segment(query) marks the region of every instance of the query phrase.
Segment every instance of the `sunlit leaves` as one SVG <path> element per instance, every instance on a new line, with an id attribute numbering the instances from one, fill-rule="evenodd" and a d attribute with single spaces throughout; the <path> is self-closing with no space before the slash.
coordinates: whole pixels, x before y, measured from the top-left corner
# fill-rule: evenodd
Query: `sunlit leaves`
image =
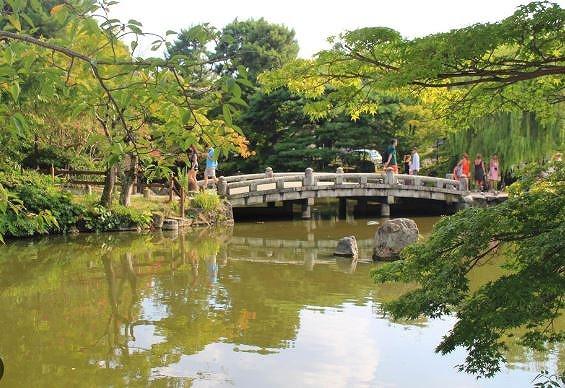
<path id="1" fill-rule="evenodd" d="M 344 105 L 363 104 L 374 95 L 386 90 L 394 89 L 409 93 L 415 98 L 424 97 L 427 87 L 443 91 L 435 94 L 433 103 L 436 116 L 456 127 L 465 125 L 467 119 L 478 117 L 498 111 L 533 111 L 540 117 L 552 115 L 552 104 L 563 100 L 563 44 L 565 26 L 565 12 L 557 3 L 536 2 L 519 7 L 513 15 L 496 23 L 484 23 L 410 40 L 404 39 L 394 29 L 373 27 L 349 31 L 331 39 L 333 49 L 321 52 L 312 60 L 297 59 L 278 70 L 259 76 L 267 92 L 282 87 L 307 98 L 325 98 L 332 102 L 327 108 L 341 112 Z"/>
<path id="2" fill-rule="evenodd" d="M 470 373 L 491 376 L 499 370 L 501 362 L 505 361 L 503 351 L 507 334 L 519 337 L 526 346 L 539 349 L 564 340 L 565 334 L 560 326 L 553 324 L 561 315 L 565 306 L 565 281 L 563 277 L 563 251 L 565 247 L 562 237 L 565 232 L 565 208 L 562 201 L 565 196 L 565 165 L 559 161 L 540 167 L 531 167 L 515 185 L 511 186 L 509 199 L 504 203 L 487 208 L 469 208 L 438 222 L 429 238 L 408 247 L 401 254 L 404 260 L 380 267 L 372 273 L 377 282 L 397 281 L 416 283 L 418 288 L 385 305 L 385 309 L 396 318 L 416 318 L 421 315 L 437 317 L 452 313 L 457 315 L 457 323 L 437 347 L 437 351 L 446 354 L 461 346 L 467 350 L 466 363 L 459 368 Z M 473 289 L 469 285 L 469 273 L 474 268 L 487 263 L 497 257 L 505 271 L 503 276 Z"/>

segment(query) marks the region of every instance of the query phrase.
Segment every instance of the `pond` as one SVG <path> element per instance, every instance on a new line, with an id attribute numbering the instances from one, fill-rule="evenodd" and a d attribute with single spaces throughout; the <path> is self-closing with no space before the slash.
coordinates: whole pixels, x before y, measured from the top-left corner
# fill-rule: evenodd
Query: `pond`
<path id="1" fill-rule="evenodd" d="M 6 368 L 0 387 L 33 386 L 59 387 L 72 386 L 130 386 L 345 387 L 527 387 L 540 369 L 556 370 L 560 358 L 555 354 L 532 354 L 515 345 L 508 350 L 509 365 L 492 380 L 478 380 L 454 369 L 466 356 L 462 350 L 444 357 L 434 353 L 434 347 L 454 322 L 453 318 L 394 323 L 384 316 L 379 305 L 410 288 L 398 285 L 377 286 L 370 280 L 372 236 L 376 227 L 363 220 L 324 218 L 307 221 L 280 221 L 265 223 L 240 223 L 231 229 L 202 230 L 183 233 L 154 233 L 86 234 L 16 241 L 0 247 L 0 353 Z M 331 256 L 338 237 L 355 234 L 360 244 L 361 260 L 356 264 Z M 473 283 L 497 277 L 496 265 L 482 267 L 473 273 Z M 429 233 L 436 218 L 415 218 L 422 233 Z"/>

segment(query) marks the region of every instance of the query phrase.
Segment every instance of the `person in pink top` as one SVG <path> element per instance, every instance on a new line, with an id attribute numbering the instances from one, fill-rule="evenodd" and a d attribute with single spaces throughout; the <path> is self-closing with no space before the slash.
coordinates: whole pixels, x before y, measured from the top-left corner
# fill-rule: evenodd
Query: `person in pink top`
<path id="1" fill-rule="evenodd" d="M 497 192 L 498 187 L 497 189 L 498 182 L 500 181 L 500 172 L 498 156 L 494 153 L 490 159 L 489 165 L 488 178 L 490 186 L 490 188 L 496 192 Z"/>

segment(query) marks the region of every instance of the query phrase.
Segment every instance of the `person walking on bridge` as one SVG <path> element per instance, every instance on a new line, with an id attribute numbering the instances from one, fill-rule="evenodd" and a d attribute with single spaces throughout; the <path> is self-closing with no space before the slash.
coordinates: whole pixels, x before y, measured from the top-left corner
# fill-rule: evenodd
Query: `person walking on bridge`
<path id="1" fill-rule="evenodd" d="M 206 155 L 206 167 L 204 173 L 204 188 L 207 189 L 208 187 L 208 178 L 212 178 L 215 185 L 217 181 L 216 174 L 216 170 L 218 165 L 217 158 L 214 148 L 210 144 L 208 147 L 208 151 Z"/>
<path id="2" fill-rule="evenodd" d="M 483 191 L 485 178 L 485 169 L 484 162 L 482 158 L 481 154 L 477 154 L 475 159 L 474 162 L 474 178 L 476 186 L 479 191 Z"/>
<path id="3" fill-rule="evenodd" d="M 469 157 L 467 153 L 465 153 L 463 154 L 462 165 L 462 176 L 469 180 L 470 177 L 470 164 Z"/>
<path id="4" fill-rule="evenodd" d="M 420 166 L 420 157 L 417 151 L 417 149 L 415 146 L 412 150 L 412 155 L 410 164 L 409 173 L 411 175 L 417 175 L 419 174 Z"/>
<path id="5" fill-rule="evenodd" d="M 496 195 L 498 192 L 498 188 L 497 186 L 500 179 L 499 162 L 497 154 L 493 154 L 489 162 L 489 168 L 488 177 L 490 189 L 495 192 Z"/>
<path id="6" fill-rule="evenodd" d="M 396 149 L 397 143 L 398 145 L 397 139 L 392 139 L 389 146 L 387 147 L 385 152 L 386 156 L 386 160 L 384 164 L 385 170 L 387 167 L 391 167 L 393 172 L 398 175 L 397 154 Z"/>

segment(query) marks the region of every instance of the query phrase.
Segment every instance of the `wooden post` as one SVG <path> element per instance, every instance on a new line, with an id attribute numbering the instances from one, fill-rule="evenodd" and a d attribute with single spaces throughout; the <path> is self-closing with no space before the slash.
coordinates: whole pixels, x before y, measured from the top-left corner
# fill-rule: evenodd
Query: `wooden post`
<path id="1" fill-rule="evenodd" d="M 143 197 L 146 199 L 150 199 L 151 195 L 151 189 L 147 186 L 143 188 Z"/>
<path id="2" fill-rule="evenodd" d="M 185 210 L 185 196 L 184 187 L 181 186 L 180 189 L 180 215 L 184 220 Z"/>
<path id="3" fill-rule="evenodd" d="M 55 169 L 53 163 L 51 165 L 51 175 L 52 181 L 54 184 L 55 180 Z"/>
<path id="4" fill-rule="evenodd" d="M 137 194 L 138 186 L 138 175 L 136 171 L 133 176 L 132 190 L 132 194 Z"/>

